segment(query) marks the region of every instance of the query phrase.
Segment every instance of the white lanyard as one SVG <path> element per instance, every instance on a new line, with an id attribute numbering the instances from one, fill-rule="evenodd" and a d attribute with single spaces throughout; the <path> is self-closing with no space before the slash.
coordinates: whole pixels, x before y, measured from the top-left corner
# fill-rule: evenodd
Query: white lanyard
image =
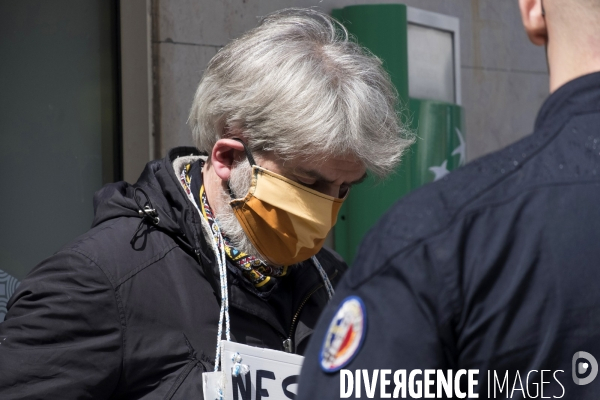
<path id="1" fill-rule="evenodd" d="M 225 335 L 227 341 L 231 341 L 230 334 L 230 318 L 229 313 L 227 276 L 226 263 L 226 255 L 224 247 L 223 238 L 216 222 L 212 225 L 213 231 L 213 236 L 214 240 L 212 242 L 213 251 L 215 254 L 219 268 L 221 288 L 221 305 L 218 329 L 215 364 L 214 372 L 218 372 L 221 350 L 221 342 L 223 321 L 225 318 Z"/>
<path id="2" fill-rule="evenodd" d="M 213 233 L 212 248 L 218 263 L 221 287 L 221 304 L 219 322 L 218 328 L 215 367 L 214 372 L 218 372 L 221 349 L 221 343 L 223 320 L 225 320 L 225 335 L 227 341 L 231 341 L 230 336 L 230 323 L 228 297 L 228 292 L 226 262 L 226 256 L 222 234 L 216 222 L 211 227 Z M 193 204 L 202 220 L 204 219 L 203 214 L 190 191 L 186 191 L 189 200 Z"/>

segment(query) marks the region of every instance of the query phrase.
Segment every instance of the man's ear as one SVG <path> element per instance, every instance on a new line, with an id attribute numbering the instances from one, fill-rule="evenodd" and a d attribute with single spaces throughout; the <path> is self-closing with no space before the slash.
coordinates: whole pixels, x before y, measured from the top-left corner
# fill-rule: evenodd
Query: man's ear
<path id="1" fill-rule="evenodd" d="M 217 141 L 212 150 L 211 157 L 211 164 L 214 169 L 217 176 L 224 181 L 228 181 L 235 162 L 241 161 L 245 159 L 245 153 L 243 145 L 238 141 L 230 139 L 221 139 Z"/>
<path id="2" fill-rule="evenodd" d="M 523 24 L 530 40 L 534 44 L 540 46 L 546 45 L 548 40 L 548 34 L 545 15 L 544 17 L 542 4 L 542 0 L 519 0 L 519 5 Z"/>

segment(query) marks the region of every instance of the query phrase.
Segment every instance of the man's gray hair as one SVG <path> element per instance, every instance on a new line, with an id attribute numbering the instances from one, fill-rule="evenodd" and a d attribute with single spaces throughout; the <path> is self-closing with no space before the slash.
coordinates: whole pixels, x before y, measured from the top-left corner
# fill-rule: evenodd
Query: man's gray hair
<path id="1" fill-rule="evenodd" d="M 310 9 L 287 9 L 268 15 L 258 26 L 222 48 L 209 63 L 196 92 L 189 119 L 195 143 L 200 150 L 210 153 L 217 140 L 241 134 L 248 142 L 251 149 L 257 152 L 273 152 L 284 159 L 301 157 L 318 162 L 333 156 L 353 156 L 363 162 L 366 168 L 378 176 L 383 176 L 390 172 L 399 161 L 402 153 L 412 142 L 409 132 L 399 122 L 398 95 L 380 60 L 351 40 L 345 28 L 326 14 Z"/>

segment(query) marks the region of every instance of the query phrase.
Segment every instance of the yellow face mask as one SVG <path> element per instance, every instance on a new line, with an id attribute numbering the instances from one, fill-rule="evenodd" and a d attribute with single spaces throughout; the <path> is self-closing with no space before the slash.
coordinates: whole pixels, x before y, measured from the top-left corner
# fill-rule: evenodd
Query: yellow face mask
<path id="1" fill-rule="evenodd" d="M 314 255 L 322 248 L 325 238 L 336 222 L 338 213 L 345 198 L 335 198 L 321 193 L 256 165 L 248 149 L 244 144 L 249 162 L 253 165 L 251 186 L 247 195 L 241 199 L 234 199 L 230 203 L 237 218 L 249 239 L 258 251 L 272 264 L 286 266 L 303 261 Z"/>

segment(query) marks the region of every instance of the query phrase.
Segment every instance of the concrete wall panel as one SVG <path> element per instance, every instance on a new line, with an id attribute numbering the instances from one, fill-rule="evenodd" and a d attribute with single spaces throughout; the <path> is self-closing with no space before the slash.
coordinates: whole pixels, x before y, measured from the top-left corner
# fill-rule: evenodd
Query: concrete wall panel
<path id="1" fill-rule="evenodd" d="M 288 7 L 306 7 L 318 5 L 318 2 L 313 0 L 297 1 L 261 0 L 191 0 L 171 1 L 159 0 L 158 12 L 160 16 L 158 40 L 163 41 L 172 41 L 176 43 L 186 43 L 224 45 L 230 40 L 237 37 L 258 24 L 260 17 L 277 10 Z"/>
<path id="2" fill-rule="evenodd" d="M 193 145 L 190 130 L 186 123 L 195 91 L 203 72 L 211 58 L 216 54 L 218 47 L 193 45 L 177 45 L 169 43 L 154 44 L 154 48 L 160 55 L 157 71 L 159 75 L 158 89 L 160 115 L 160 156 L 164 156 L 170 148 L 183 145 Z"/>
<path id="3" fill-rule="evenodd" d="M 531 133 L 537 112 L 541 104 L 548 95 L 548 78 L 546 74 L 540 73 L 517 72 L 504 70 L 493 70 L 462 68 L 463 98 L 466 109 L 467 155 L 470 160 L 499 149 Z"/>

